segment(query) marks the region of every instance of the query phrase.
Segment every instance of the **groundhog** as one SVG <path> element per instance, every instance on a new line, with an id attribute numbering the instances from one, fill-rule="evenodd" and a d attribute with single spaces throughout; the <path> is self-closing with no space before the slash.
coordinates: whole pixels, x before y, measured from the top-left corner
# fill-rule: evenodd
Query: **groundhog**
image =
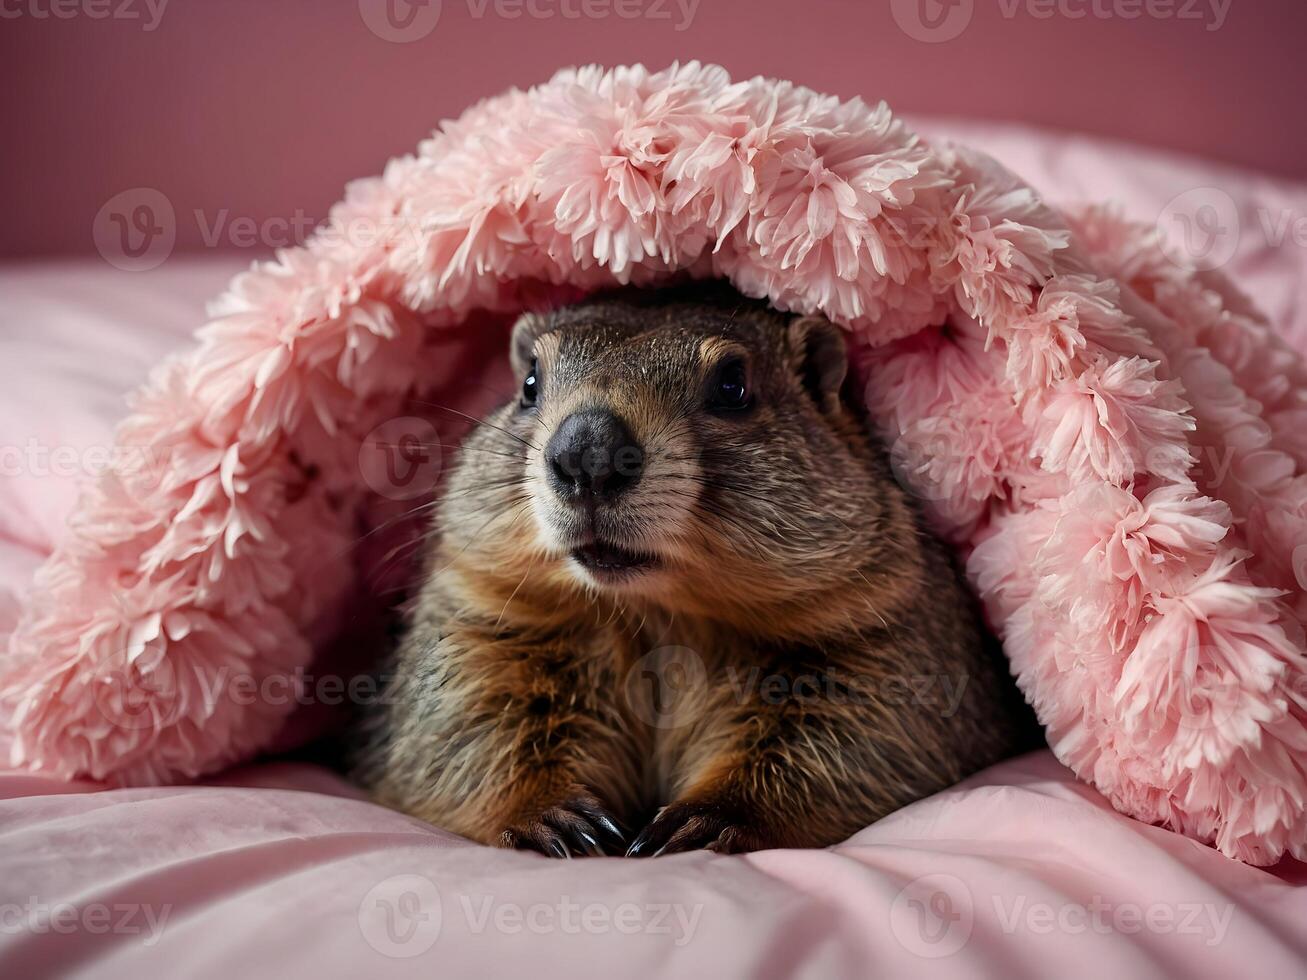
<path id="1" fill-rule="evenodd" d="M 355 772 L 380 802 L 481 842 L 561 857 L 591 854 L 661 855 L 703 847 L 721 852 L 834 845 L 879 818 L 1029 745 L 1030 720 L 946 548 L 930 533 L 869 428 L 850 376 L 843 330 L 818 317 L 785 315 L 719 284 L 611 292 L 548 314 L 524 314 L 513 329 L 510 355 L 521 393 L 474 428 L 439 503 L 426 570 L 378 712 L 369 722 Z"/>

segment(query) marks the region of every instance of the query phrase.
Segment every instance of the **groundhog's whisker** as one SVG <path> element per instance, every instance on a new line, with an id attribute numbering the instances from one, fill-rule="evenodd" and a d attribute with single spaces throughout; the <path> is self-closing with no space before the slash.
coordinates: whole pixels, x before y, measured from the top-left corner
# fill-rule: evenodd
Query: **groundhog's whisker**
<path id="1" fill-rule="evenodd" d="M 420 442 L 416 444 L 422 448 L 437 448 L 457 452 L 479 452 L 489 455 L 493 455 L 516 460 L 523 460 L 527 458 L 525 453 L 519 452 L 506 452 L 470 446 L 463 444 L 451 444 L 435 442 Z M 408 444 L 392 443 L 375 443 L 375 445 L 386 448 L 395 449 L 409 448 Z"/>
<path id="2" fill-rule="evenodd" d="M 333 555 L 333 560 L 340 558 L 363 542 L 375 535 L 436 508 L 440 502 L 439 498 L 426 501 L 399 514 L 386 519 L 353 540 L 350 545 Z M 499 481 L 490 481 L 445 493 L 446 497 L 463 495 L 514 486 L 525 486 L 527 481 L 525 476 L 517 476 Z M 431 528 L 413 541 L 425 540 L 431 535 Z M 513 458 L 510 454 L 502 453 L 493 454 Z M 478 513 L 486 508 L 478 508 L 474 513 Z M 494 505 L 494 500 L 487 506 Z"/>
<path id="3" fill-rule="evenodd" d="M 497 630 L 502 622 L 504 616 L 513 600 L 524 585 L 529 577 L 536 563 L 536 558 L 534 555 L 528 563 L 527 568 L 522 578 L 506 600 L 499 616 L 496 620 L 494 628 Z"/>
<path id="4" fill-rule="evenodd" d="M 434 500 L 423 503 L 407 511 L 381 522 L 351 542 L 349 546 L 336 554 L 333 558 L 338 558 L 372 536 L 381 532 L 436 506 L 439 501 Z"/>
<path id="5" fill-rule="evenodd" d="M 696 482 L 705 489 L 714 489 L 737 494 L 767 505 L 771 510 L 764 520 L 766 524 L 773 525 L 804 533 L 815 539 L 819 537 L 811 528 L 798 524 L 787 518 L 785 514 L 775 507 L 774 503 L 761 495 L 756 494 L 728 481 L 698 476 L 684 478 Z M 837 516 L 823 509 L 821 512 L 844 524 Z M 707 500 L 701 497 L 700 501 L 706 506 Z"/>
<path id="6" fill-rule="evenodd" d="M 389 572 L 394 562 L 401 553 L 423 543 L 425 539 L 425 534 L 411 539 L 390 549 L 383 557 L 380 563 L 373 569 L 374 577 L 378 579 L 384 577 L 385 573 Z"/>
<path id="7" fill-rule="evenodd" d="M 432 402 L 414 401 L 413 404 L 439 409 L 449 412 L 477 425 L 482 425 L 506 435 L 530 449 L 537 452 L 542 450 L 529 441 L 507 429 L 448 406 Z"/>
<path id="8" fill-rule="evenodd" d="M 738 532 L 741 538 L 749 544 L 760 558 L 765 558 L 766 554 L 763 550 L 761 544 L 757 539 L 756 530 L 743 523 L 739 517 L 714 504 L 701 500 L 701 505 L 706 512 L 732 527 Z M 702 528 L 696 528 L 701 539 L 705 541 L 709 540 L 708 536 Z M 735 545 L 735 541 L 729 537 L 725 538 L 735 551 L 740 551 Z"/>
<path id="9" fill-rule="evenodd" d="M 373 581 L 381 580 L 393 568 L 394 562 L 390 556 L 383 560 L 387 563 L 374 570 Z M 400 548 L 392 549 L 392 554 L 414 544 L 423 544 L 426 536 L 419 536 Z M 406 584 L 378 593 L 382 595 L 390 595 L 405 591 L 410 587 Z M 506 511 L 491 518 L 477 533 L 478 537 L 493 523 L 497 517 L 504 516 L 512 511 Z M 446 568 L 474 543 L 475 539 L 456 554 L 446 565 L 437 570 L 442 571 Z M 518 509 L 513 524 L 521 516 L 522 510 Z"/>
<path id="10" fill-rule="evenodd" d="M 437 571 L 443 571 L 474 544 L 487 529 L 499 518 L 514 513 L 514 523 L 525 511 L 525 507 L 530 501 L 526 498 L 511 499 L 504 510 L 491 516 L 472 536 L 466 544 L 442 567 Z M 377 569 L 375 577 L 380 578 L 394 555 L 406 548 L 425 542 L 438 529 L 431 529 L 394 548 L 382 560 L 382 566 Z M 495 501 L 468 513 L 470 516 L 484 512 L 487 508 L 501 502 Z"/>
<path id="11" fill-rule="evenodd" d="M 774 502 L 765 497 L 755 493 L 738 484 L 725 479 L 710 470 L 705 474 L 685 477 L 697 481 L 702 486 L 726 490 L 768 505 L 774 509 Z M 698 462 L 711 461 L 711 454 L 704 453 L 692 456 L 680 454 L 669 455 L 667 460 L 675 462 L 693 461 Z M 849 531 L 854 530 L 844 519 L 827 508 L 820 507 L 815 501 L 809 504 L 823 515 L 839 523 Z M 808 530 L 797 525 L 791 525 L 797 530 Z"/>
<path id="12" fill-rule="evenodd" d="M 483 513 L 492 507 L 501 505 L 508 506 L 514 506 L 525 503 L 529 503 L 529 497 L 523 496 L 510 497 L 507 501 L 492 500 L 481 506 L 473 509 L 467 512 L 467 516 L 476 516 Z M 428 535 L 438 533 L 439 528 L 432 528 L 428 533 Z"/>
<path id="13" fill-rule="evenodd" d="M 676 477 L 670 484 L 650 493 L 646 500 L 651 503 L 655 503 L 664 498 L 674 499 L 679 501 L 688 500 L 695 506 L 736 526 L 738 530 L 748 535 L 752 530 L 739 523 L 738 516 L 726 511 L 713 501 L 696 492 L 692 492 L 675 485 L 675 482 L 684 482 L 700 487 L 716 486 L 706 482 L 702 477 L 686 475 Z"/>
<path id="14" fill-rule="evenodd" d="M 471 493 L 492 489 L 498 489 L 515 485 L 526 486 L 529 481 L 526 474 L 501 479 L 489 480 L 460 487 L 456 490 L 449 491 L 445 496 L 465 496 Z"/>
<path id="15" fill-rule="evenodd" d="M 723 481 L 716 481 L 707 485 L 717 487 L 761 502 L 768 503 L 767 498 L 750 492 L 739 486 Z M 784 514 L 778 510 L 773 510 L 774 517 L 777 522 L 793 530 L 805 533 L 814 538 L 819 536 L 809 527 L 786 518 Z M 828 517 L 842 525 L 848 530 L 852 531 L 848 524 L 836 514 L 827 508 L 821 507 L 814 502 L 810 502 L 809 506 L 821 516 Z"/>
<path id="16" fill-rule="evenodd" d="M 488 480 L 460 487 L 457 491 L 443 492 L 441 497 L 464 496 L 481 491 L 517 486 L 526 487 L 530 481 L 526 475 L 517 475 L 496 479 Z"/>

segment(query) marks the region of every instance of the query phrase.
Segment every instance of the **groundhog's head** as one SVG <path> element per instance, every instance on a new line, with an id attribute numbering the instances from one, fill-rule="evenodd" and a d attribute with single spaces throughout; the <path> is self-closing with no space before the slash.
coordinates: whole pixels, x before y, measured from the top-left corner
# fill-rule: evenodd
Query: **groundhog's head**
<path id="1" fill-rule="evenodd" d="M 521 395 L 497 414 L 473 451 L 495 443 L 501 456 L 468 459 L 485 477 L 492 468 L 520 493 L 521 519 L 493 536 L 500 544 L 496 560 L 533 573 L 631 599 L 644 596 L 672 608 L 712 613 L 746 609 L 760 601 L 799 601 L 803 593 L 844 581 L 912 529 L 901 495 L 869 439 L 846 383 L 848 367 L 844 332 L 821 318 L 784 315 L 719 285 L 656 291 L 621 290 L 548 314 L 525 314 L 513 330 L 511 355 Z"/>

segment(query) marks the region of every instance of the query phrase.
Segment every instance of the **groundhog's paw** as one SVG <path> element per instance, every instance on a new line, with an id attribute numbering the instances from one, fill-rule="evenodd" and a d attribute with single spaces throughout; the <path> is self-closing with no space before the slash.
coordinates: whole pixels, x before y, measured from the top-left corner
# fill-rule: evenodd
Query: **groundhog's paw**
<path id="1" fill-rule="evenodd" d="M 600 801 L 588 793 L 577 794 L 534 815 L 515 822 L 503 831 L 498 841 L 499 846 L 510 849 L 533 850 L 549 856 L 560 858 L 590 855 L 623 854 L 625 838 L 619 826 Z"/>
<path id="2" fill-rule="evenodd" d="M 705 849 L 721 853 L 736 853 L 760 849 L 766 846 L 766 837 L 760 826 L 750 820 L 737 807 L 715 802 L 681 802 L 664 807 L 656 817 L 636 838 L 626 852 L 628 857 L 650 857 L 692 850 Z"/>

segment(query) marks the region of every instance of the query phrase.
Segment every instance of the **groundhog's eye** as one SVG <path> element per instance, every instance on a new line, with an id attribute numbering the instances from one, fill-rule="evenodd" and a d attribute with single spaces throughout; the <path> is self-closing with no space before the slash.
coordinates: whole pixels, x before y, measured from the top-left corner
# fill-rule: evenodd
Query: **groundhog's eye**
<path id="1" fill-rule="evenodd" d="M 708 408 L 716 410 L 732 411 L 747 408 L 751 402 L 744 362 L 738 358 L 730 358 L 718 366 L 712 379 L 708 394 Z"/>
<path id="2" fill-rule="evenodd" d="M 537 361 L 532 359 L 527 375 L 523 383 L 521 403 L 523 407 L 534 406 L 538 400 L 539 384 Z"/>

